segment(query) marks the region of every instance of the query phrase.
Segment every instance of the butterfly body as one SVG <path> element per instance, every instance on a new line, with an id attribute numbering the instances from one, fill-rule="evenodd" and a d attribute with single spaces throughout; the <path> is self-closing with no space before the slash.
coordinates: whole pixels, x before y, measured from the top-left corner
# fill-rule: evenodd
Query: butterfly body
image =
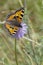
<path id="1" fill-rule="evenodd" d="M 18 28 L 22 28 L 21 24 L 24 13 L 24 8 L 21 8 L 19 9 L 13 13 L 12 13 L 7 16 L 5 25 L 6 29 L 10 32 L 11 35 L 16 34 L 16 32 L 20 29 Z"/>

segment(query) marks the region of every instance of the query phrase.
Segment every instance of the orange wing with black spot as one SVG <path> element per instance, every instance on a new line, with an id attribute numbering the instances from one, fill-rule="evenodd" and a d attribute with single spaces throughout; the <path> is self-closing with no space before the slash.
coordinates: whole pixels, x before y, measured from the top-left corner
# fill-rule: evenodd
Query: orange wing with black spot
<path id="1" fill-rule="evenodd" d="M 24 7 L 23 7 L 19 9 L 13 13 L 12 13 L 7 16 L 7 20 L 10 21 L 14 19 L 18 19 L 17 20 L 20 24 L 22 21 L 22 20 L 24 13 Z"/>
<path id="2" fill-rule="evenodd" d="M 12 35 L 16 33 L 18 31 L 19 27 L 15 26 L 13 27 L 9 24 L 6 23 L 5 26 L 10 33 Z"/>

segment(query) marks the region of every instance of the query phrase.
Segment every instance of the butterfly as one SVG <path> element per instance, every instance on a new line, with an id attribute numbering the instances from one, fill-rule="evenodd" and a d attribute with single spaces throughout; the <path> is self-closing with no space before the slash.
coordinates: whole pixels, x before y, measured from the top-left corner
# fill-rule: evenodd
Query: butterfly
<path id="1" fill-rule="evenodd" d="M 22 28 L 21 24 L 23 16 L 24 16 L 24 7 L 21 7 L 21 8 L 17 10 L 13 13 L 8 14 L 6 18 L 5 28 L 8 30 L 11 35 L 17 34 L 15 33 L 20 29 L 18 28 Z"/>

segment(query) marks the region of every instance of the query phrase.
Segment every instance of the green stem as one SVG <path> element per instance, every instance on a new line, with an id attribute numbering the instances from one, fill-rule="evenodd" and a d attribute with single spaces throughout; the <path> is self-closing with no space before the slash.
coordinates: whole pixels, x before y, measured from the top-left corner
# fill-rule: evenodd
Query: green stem
<path id="1" fill-rule="evenodd" d="M 15 55 L 16 65 L 18 65 L 17 55 L 16 44 L 16 38 L 15 41 Z"/>
<path id="2" fill-rule="evenodd" d="M 33 58 L 34 56 L 36 65 L 38 65 L 35 52 L 35 47 L 34 49 L 32 41 L 30 41 L 30 43 L 31 49 L 33 53 Z M 28 31 L 28 35 L 31 40 L 31 37 L 29 34 L 29 33 Z M 34 43 L 35 43 L 35 42 L 34 41 Z"/>
<path id="3" fill-rule="evenodd" d="M 33 56 L 35 59 L 36 65 L 38 65 L 36 57 L 35 50 L 36 49 L 34 49 L 32 44 L 30 44 L 33 52 Z"/>

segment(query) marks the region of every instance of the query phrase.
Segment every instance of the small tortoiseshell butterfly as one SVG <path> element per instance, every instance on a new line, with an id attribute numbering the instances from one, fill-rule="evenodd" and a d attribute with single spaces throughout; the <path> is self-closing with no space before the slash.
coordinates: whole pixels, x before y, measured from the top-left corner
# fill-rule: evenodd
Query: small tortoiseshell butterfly
<path id="1" fill-rule="evenodd" d="M 18 30 L 18 29 L 22 27 L 21 24 L 24 13 L 24 7 L 23 7 L 19 9 L 13 13 L 8 14 L 7 18 L 6 19 L 5 28 L 9 31 L 11 35 L 16 34 L 16 33 Z"/>

